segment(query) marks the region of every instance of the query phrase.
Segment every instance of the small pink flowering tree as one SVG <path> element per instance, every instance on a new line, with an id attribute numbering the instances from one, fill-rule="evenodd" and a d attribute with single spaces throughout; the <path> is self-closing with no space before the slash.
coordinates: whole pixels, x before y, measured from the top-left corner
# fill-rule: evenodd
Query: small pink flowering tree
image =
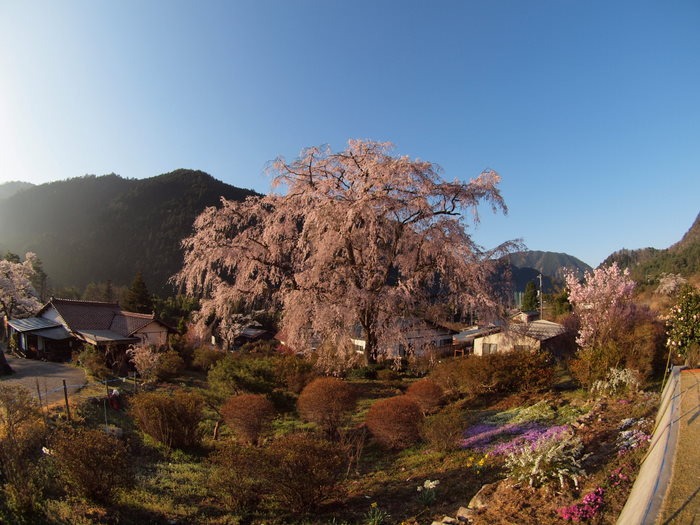
<path id="1" fill-rule="evenodd" d="M 32 278 L 35 274 L 34 266 L 37 260 L 36 254 L 28 251 L 23 262 L 16 262 L 4 259 L 0 260 L 0 316 L 6 315 L 8 319 L 25 317 L 31 315 L 41 307 L 37 293 L 32 284 Z"/>
<path id="2" fill-rule="evenodd" d="M 623 350 L 617 344 L 618 335 L 629 328 L 637 316 L 632 300 L 635 283 L 629 276 L 629 269 L 621 270 L 615 262 L 611 266 L 598 268 L 592 272 L 587 272 L 583 282 L 579 281 L 572 272 L 567 272 L 565 278 L 569 293 L 569 299 L 580 322 L 579 334 L 576 341 L 580 348 L 576 356 L 583 362 L 586 373 L 577 375 L 586 383 L 603 378 L 610 368 L 616 368 L 624 362 Z"/>
<path id="3" fill-rule="evenodd" d="M 237 202 L 222 199 L 221 208 L 207 208 L 195 221 L 193 235 L 184 240 L 184 267 L 174 278 L 189 294 L 201 296 L 200 324 L 215 319 L 225 325 L 234 305 L 238 312 L 266 308 L 281 312 L 281 325 L 291 347 L 303 352 L 317 346 L 322 361 L 327 350 L 330 363 L 355 354 L 350 337 L 353 327 L 360 329 L 366 363 L 375 362 L 385 351 L 401 343 L 406 333 L 405 320 L 420 316 L 438 304 L 450 312 L 494 308 L 498 305 L 489 279 L 497 256 L 511 248 L 508 242 L 489 253 L 476 244 L 467 231 L 467 218 L 478 223 L 478 206 L 487 201 L 494 210 L 507 211 L 497 186 L 500 177 L 490 169 L 469 182 L 442 180 L 438 167 L 429 162 L 390 155 L 391 144 L 352 140 L 346 150 L 335 153 L 326 147 L 307 148 L 296 161 L 276 160 L 272 165 L 273 187 L 286 190 L 284 195 L 274 193 Z"/>

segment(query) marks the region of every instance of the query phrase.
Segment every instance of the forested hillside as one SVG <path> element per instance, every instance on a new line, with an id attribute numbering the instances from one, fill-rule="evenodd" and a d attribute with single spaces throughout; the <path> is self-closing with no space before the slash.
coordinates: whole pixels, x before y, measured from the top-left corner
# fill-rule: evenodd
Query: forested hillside
<path id="1" fill-rule="evenodd" d="M 179 242 L 191 232 L 194 219 L 205 207 L 217 204 L 221 196 L 237 200 L 253 195 L 253 191 L 233 187 L 215 179 L 204 172 L 181 169 L 170 173 L 142 180 L 123 178 L 117 175 L 88 176 L 35 186 L 0 200 L 0 251 L 22 254 L 28 251 L 36 252 L 44 264 L 44 268 L 54 287 L 73 286 L 82 287 L 91 282 L 111 281 L 116 285 L 129 284 L 139 270 L 145 281 L 152 292 L 169 294 L 172 290 L 166 282 L 179 269 L 183 260 Z"/>
<path id="2" fill-rule="evenodd" d="M 543 276 L 543 286 L 546 293 L 552 293 L 564 283 L 564 273 L 567 269 L 572 271 L 582 279 L 585 272 L 592 270 L 590 266 L 577 258 L 565 253 L 538 251 L 517 251 L 507 256 L 510 264 L 514 291 L 519 292 L 524 291 L 527 283 L 538 278 L 540 272 Z"/>
<path id="3" fill-rule="evenodd" d="M 645 284 L 656 284 L 660 276 L 665 273 L 679 274 L 685 277 L 692 277 L 700 274 L 700 213 L 694 223 L 679 242 L 666 249 L 646 248 L 634 250 L 622 249 L 610 255 L 602 264 L 607 265 L 617 262 L 619 266 L 630 269 L 632 276 L 637 282 Z"/>
<path id="4" fill-rule="evenodd" d="M 25 182 L 15 181 L 11 181 L 0 185 L 0 200 L 5 198 L 10 197 L 21 191 L 28 189 L 34 186 L 33 184 Z"/>

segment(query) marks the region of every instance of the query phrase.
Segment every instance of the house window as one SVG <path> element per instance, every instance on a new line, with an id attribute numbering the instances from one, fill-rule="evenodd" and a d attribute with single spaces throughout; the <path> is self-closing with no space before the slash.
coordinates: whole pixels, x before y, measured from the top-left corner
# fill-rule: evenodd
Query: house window
<path id="1" fill-rule="evenodd" d="M 535 349 L 534 348 L 528 345 L 514 345 L 514 351 L 519 352 L 531 352 Z"/>
<path id="2" fill-rule="evenodd" d="M 497 353 L 498 344 L 494 343 L 483 343 L 483 355 L 488 355 Z"/>

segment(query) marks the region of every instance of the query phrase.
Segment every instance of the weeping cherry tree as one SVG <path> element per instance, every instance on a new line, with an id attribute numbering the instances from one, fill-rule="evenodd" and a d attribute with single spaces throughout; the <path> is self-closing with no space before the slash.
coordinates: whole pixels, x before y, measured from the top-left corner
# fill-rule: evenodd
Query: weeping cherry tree
<path id="1" fill-rule="evenodd" d="M 216 319 L 220 330 L 236 331 L 241 310 L 275 308 L 281 312 L 281 327 L 293 349 L 325 348 L 336 361 L 353 354 L 350 331 L 360 331 L 365 342 L 364 353 L 366 363 L 374 363 L 387 349 L 404 342 L 407 320 L 472 311 L 486 312 L 498 307 L 491 281 L 497 258 L 513 247 L 508 242 L 488 251 L 477 245 L 467 230 L 469 225 L 479 223 L 479 206 L 486 202 L 494 212 L 508 211 L 497 187 L 500 177 L 493 171 L 485 171 L 469 182 L 442 180 L 439 167 L 429 162 L 390 154 L 391 144 L 351 139 L 346 150 L 334 153 L 327 147 L 310 147 L 291 163 L 280 157 L 271 164 L 274 193 L 237 202 L 222 199 L 220 207 L 209 207 L 195 221 L 193 234 L 183 241 L 184 267 L 173 279 L 190 294 L 201 296 L 200 324 Z"/>

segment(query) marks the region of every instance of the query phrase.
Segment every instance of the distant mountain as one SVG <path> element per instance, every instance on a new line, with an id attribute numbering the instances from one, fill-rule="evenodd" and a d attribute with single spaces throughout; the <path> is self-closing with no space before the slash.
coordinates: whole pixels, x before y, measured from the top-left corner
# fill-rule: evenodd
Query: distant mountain
<path id="1" fill-rule="evenodd" d="M 543 251 L 522 251 L 509 254 L 508 259 L 511 265 L 517 268 L 524 269 L 532 269 L 544 276 L 550 277 L 553 281 L 563 282 L 565 271 L 570 270 L 574 272 L 578 277 L 582 278 L 585 272 L 593 270 L 590 266 L 576 257 L 563 253 Z"/>
<path id="2" fill-rule="evenodd" d="M 10 197 L 14 195 L 19 192 L 23 191 L 29 188 L 34 187 L 34 185 L 30 183 L 17 181 L 11 181 L 6 183 L 0 184 L 0 200 Z"/>
<path id="3" fill-rule="evenodd" d="M 181 240 L 191 233 L 194 219 L 206 206 L 218 205 L 221 195 L 231 200 L 241 200 L 255 192 L 230 186 L 201 171 L 180 169 L 173 172 L 142 180 L 126 179 L 116 175 L 88 176 L 35 186 L 0 200 L 0 252 L 11 251 L 22 255 L 27 251 L 35 251 L 43 262 L 44 269 L 55 287 L 71 286 L 84 287 L 87 283 L 112 281 L 113 285 L 129 285 L 139 270 L 151 292 L 169 294 L 173 290 L 166 282 L 182 265 Z"/>
<path id="4" fill-rule="evenodd" d="M 602 262 L 604 266 L 617 262 L 620 267 L 629 268 L 632 276 L 637 282 L 644 284 L 655 284 L 662 273 L 673 273 L 688 277 L 700 275 L 700 213 L 690 228 L 684 235 L 681 240 L 666 249 L 646 248 L 634 250 L 622 249 L 612 254 Z"/>

